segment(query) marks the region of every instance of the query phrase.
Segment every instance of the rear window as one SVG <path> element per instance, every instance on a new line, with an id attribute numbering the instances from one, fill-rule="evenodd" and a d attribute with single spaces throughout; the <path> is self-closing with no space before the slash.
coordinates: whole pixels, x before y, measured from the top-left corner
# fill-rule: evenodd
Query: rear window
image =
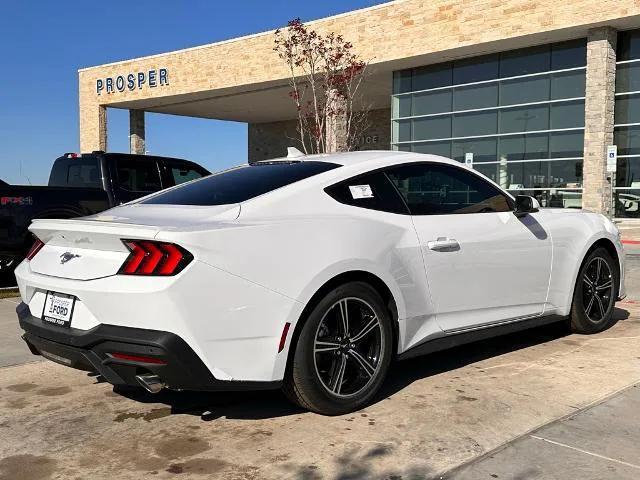
<path id="1" fill-rule="evenodd" d="M 100 164 L 97 157 L 85 156 L 73 158 L 60 158 L 55 162 L 50 175 L 49 186 L 64 187 L 98 188 L 102 188 L 102 177 L 100 169 Z"/>
<path id="2" fill-rule="evenodd" d="M 340 165 L 324 162 L 311 162 L 285 162 L 259 163 L 239 167 L 206 177 L 197 181 L 189 183 L 159 194 L 141 202 L 147 204 L 201 205 L 208 206 L 229 204 L 242 202 L 279 188 L 336 168 Z"/>

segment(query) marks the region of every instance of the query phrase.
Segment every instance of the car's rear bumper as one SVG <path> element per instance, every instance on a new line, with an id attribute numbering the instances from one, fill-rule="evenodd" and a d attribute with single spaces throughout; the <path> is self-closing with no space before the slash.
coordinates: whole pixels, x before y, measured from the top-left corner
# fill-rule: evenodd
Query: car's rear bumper
<path id="1" fill-rule="evenodd" d="M 215 378 L 202 361 L 185 341 L 177 335 L 169 332 L 103 324 L 97 326 L 89 330 L 66 328 L 48 324 L 31 314 L 28 306 L 22 302 L 16 309 L 21 327 L 25 332 L 23 338 L 33 353 L 70 367 L 82 370 L 98 372 L 108 382 L 115 385 L 140 386 L 135 375 L 150 374 L 157 375 L 168 388 L 179 390 L 210 391 L 262 389 L 279 387 L 282 382 L 221 381 Z M 127 360 L 113 357 L 114 353 L 147 358 L 155 361 Z"/>

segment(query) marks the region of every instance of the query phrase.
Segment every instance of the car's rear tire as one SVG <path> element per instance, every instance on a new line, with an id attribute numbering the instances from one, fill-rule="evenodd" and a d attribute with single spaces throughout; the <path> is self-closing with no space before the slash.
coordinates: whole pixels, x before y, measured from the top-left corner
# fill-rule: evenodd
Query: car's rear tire
<path id="1" fill-rule="evenodd" d="M 324 415 L 338 415 L 354 411 L 369 403 L 384 381 L 393 355 L 393 329 L 391 316 L 378 292 L 365 282 L 349 282 L 338 287 L 326 294 L 309 313 L 300 332 L 291 363 L 286 374 L 283 389 L 288 398 L 304 408 Z M 345 311 L 347 320 L 345 329 Z"/>
<path id="2" fill-rule="evenodd" d="M 587 334 L 596 333 L 604 330 L 612 324 L 613 312 L 616 299 L 618 295 L 619 281 L 619 271 L 617 263 L 608 251 L 604 248 L 596 248 L 587 255 L 580 269 L 576 283 L 570 317 L 572 332 Z"/>

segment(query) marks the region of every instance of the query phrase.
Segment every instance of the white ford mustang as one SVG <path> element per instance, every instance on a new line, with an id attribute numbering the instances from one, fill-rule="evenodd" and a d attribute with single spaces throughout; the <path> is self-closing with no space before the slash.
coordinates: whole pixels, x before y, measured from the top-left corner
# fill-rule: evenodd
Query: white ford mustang
<path id="1" fill-rule="evenodd" d="M 73 220 L 35 220 L 30 228 L 38 240 L 16 273 L 23 303 L 17 309 L 25 340 L 34 353 L 71 367 L 98 372 L 114 385 L 140 385 L 155 393 L 162 388 L 200 390 L 283 387 L 288 396 L 305 408 L 328 415 L 352 411 L 371 401 L 385 378 L 391 361 L 567 318 L 575 332 L 592 333 L 609 327 L 615 301 L 623 296 L 624 257 L 617 227 L 602 215 L 580 211 L 539 209 L 535 198 L 521 196 L 514 198 L 480 174 L 457 162 L 429 155 L 385 151 L 292 157 L 235 168 L 178 186 L 91 217 Z"/>

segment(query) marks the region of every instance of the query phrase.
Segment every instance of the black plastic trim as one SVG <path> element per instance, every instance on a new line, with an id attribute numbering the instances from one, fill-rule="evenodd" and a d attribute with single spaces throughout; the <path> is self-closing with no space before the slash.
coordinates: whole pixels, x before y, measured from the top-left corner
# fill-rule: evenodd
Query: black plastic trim
<path id="1" fill-rule="evenodd" d="M 276 389 L 280 387 L 282 382 L 225 381 L 216 379 L 198 356 L 182 338 L 170 332 L 101 324 L 89 330 L 66 328 L 47 323 L 36 317 L 32 316 L 27 305 L 21 302 L 16 309 L 21 327 L 25 332 L 23 338 L 32 352 L 56 362 L 77 369 L 100 373 L 110 384 L 140 386 L 134 376 L 144 373 L 155 373 L 169 388 L 177 390 L 208 391 L 230 391 Z M 113 358 L 108 354 L 114 352 L 151 357 L 161 360 L 166 364 L 138 362 Z"/>
<path id="2" fill-rule="evenodd" d="M 569 317 L 556 315 L 547 315 L 491 326 L 458 333 L 449 334 L 425 341 L 414 346 L 398 355 L 398 359 L 402 360 L 440 351 L 466 344 L 533 328 L 565 320 Z"/>

